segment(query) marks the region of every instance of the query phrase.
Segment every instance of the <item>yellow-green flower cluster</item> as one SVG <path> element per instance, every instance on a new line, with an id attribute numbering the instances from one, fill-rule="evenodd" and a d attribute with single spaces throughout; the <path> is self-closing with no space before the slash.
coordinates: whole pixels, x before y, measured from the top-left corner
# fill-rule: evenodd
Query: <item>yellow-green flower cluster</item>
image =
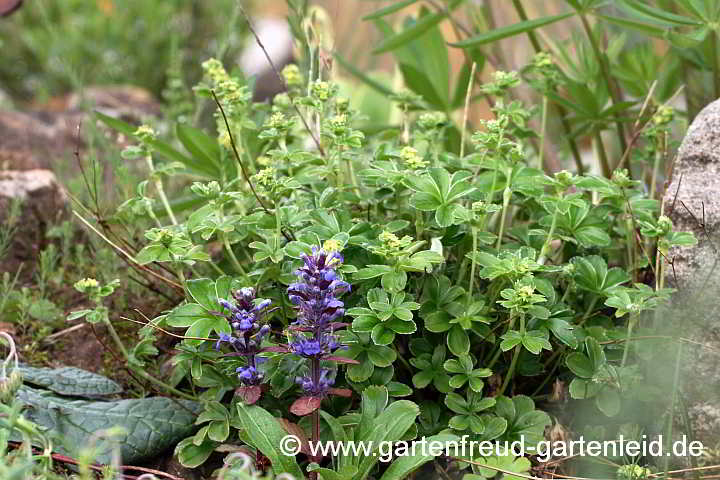
<path id="1" fill-rule="evenodd" d="M 394 250 L 399 250 L 406 247 L 412 243 L 412 237 L 406 236 L 400 238 L 396 235 L 392 233 L 387 231 L 383 231 L 377 238 L 387 247 Z"/>
<path id="2" fill-rule="evenodd" d="M 493 81 L 489 83 L 482 85 L 481 90 L 486 94 L 499 96 L 504 94 L 508 90 L 516 86 L 520 83 L 520 79 L 518 73 L 514 71 L 509 72 L 497 71 L 493 75 Z"/>
<path id="3" fill-rule="evenodd" d="M 674 117 L 674 110 L 672 107 L 665 105 L 661 105 L 657 110 L 654 115 L 652 119 L 653 123 L 658 126 L 670 124 Z"/>
<path id="4" fill-rule="evenodd" d="M 418 119 L 417 124 L 420 129 L 424 131 L 429 131 L 443 127 L 445 125 L 446 119 L 445 114 L 438 112 L 428 112 L 420 115 Z"/>
<path id="5" fill-rule="evenodd" d="M 229 78 L 229 76 L 226 71 L 224 67 L 220 61 L 214 58 L 211 58 L 202 63 L 202 67 L 207 77 L 211 80 L 213 84 L 218 84 L 223 81 Z"/>
<path id="6" fill-rule="evenodd" d="M 347 114 L 340 114 L 332 117 L 328 120 L 327 124 L 330 130 L 336 135 L 340 135 L 346 131 L 347 127 Z"/>
<path id="7" fill-rule="evenodd" d="M 544 69 L 552 66 L 552 56 L 547 52 L 541 51 L 534 55 L 532 62 L 533 66 L 538 69 Z"/>
<path id="8" fill-rule="evenodd" d="M 328 82 L 322 81 L 317 81 L 312 83 L 311 90 L 311 96 L 318 100 L 323 102 L 328 100 L 332 94 L 331 86 Z"/>
<path id="9" fill-rule="evenodd" d="M 228 150 L 232 150 L 232 144 L 230 136 L 226 129 L 220 131 L 218 135 L 218 141 L 224 148 Z"/>
<path id="10" fill-rule="evenodd" d="M 415 148 L 408 146 L 404 146 L 400 152 L 400 157 L 405 165 L 412 169 L 420 169 L 425 167 L 429 164 L 420 156 Z"/>
<path id="11" fill-rule="evenodd" d="M 618 480 L 639 480 L 648 478 L 652 474 L 651 470 L 645 467 L 635 464 L 630 464 L 626 465 L 623 465 L 618 468 L 616 472 L 616 476 Z"/>
<path id="12" fill-rule="evenodd" d="M 283 77 L 288 88 L 302 87 L 304 81 L 301 72 L 296 64 L 289 64 L 283 68 L 282 73 Z"/>
<path id="13" fill-rule="evenodd" d="M 89 290 L 97 288 L 99 284 L 97 280 L 93 278 L 85 278 L 78 281 L 74 284 L 74 288 L 78 291 L 83 293 Z"/>
<path id="14" fill-rule="evenodd" d="M 202 66 L 206 76 L 210 81 L 210 87 L 223 102 L 226 109 L 230 110 L 229 114 L 232 116 L 233 110 L 238 106 L 246 106 L 251 98 L 251 93 L 248 87 L 240 83 L 238 79 L 230 76 L 225 69 L 219 60 L 212 58 L 203 63 Z"/>
<path id="15" fill-rule="evenodd" d="M 150 140 L 154 140 L 157 136 L 157 135 L 153 128 L 148 125 L 144 124 L 139 126 L 134 133 L 143 143 Z"/>
<path id="16" fill-rule="evenodd" d="M 274 177 L 275 171 L 273 167 L 268 167 L 259 171 L 253 176 L 253 180 L 259 185 L 262 186 L 267 187 L 271 186 L 274 182 Z"/>

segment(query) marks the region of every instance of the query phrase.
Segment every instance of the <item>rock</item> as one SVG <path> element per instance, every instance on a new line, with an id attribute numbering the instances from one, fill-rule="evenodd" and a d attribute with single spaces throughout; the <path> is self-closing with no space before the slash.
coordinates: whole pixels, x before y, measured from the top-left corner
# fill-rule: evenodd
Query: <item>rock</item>
<path id="1" fill-rule="evenodd" d="M 78 136 L 78 128 L 95 122 L 117 146 L 118 152 L 129 139 L 105 128 L 88 113 L 94 109 L 116 118 L 120 118 L 131 123 L 139 124 L 146 118 L 160 113 L 159 105 L 146 90 L 127 86 L 87 87 L 82 95 L 72 94 L 57 98 L 40 108 L 26 112 L 0 110 L 0 228 L 7 227 L 2 224 L 7 221 L 12 199 L 23 200 L 20 217 L 10 250 L 0 260 L 0 271 L 15 271 L 21 261 L 30 264 L 23 271 L 29 275 L 41 250 L 49 243 L 45 236 L 47 229 L 61 220 L 67 218 L 67 194 L 52 171 L 62 164 L 62 171 L 80 174 L 79 167 L 72 157 L 76 149 L 82 157 L 84 151 L 83 136 Z"/>
<path id="2" fill-rule="evenodd" d="M 7 111 L 0 111 L 0 169 L 18 170 L 39 169 L 52 169 L 53 160 L 71 155 L 79 147 L 78 128 L 94 121 L 83 106 L 83 102 L 89 108 L 137 125 L 147 118 L 160 115 L 160 106 L 147 91 L 139 88 L 127 86 L 86 87 L 82 95 L 72 94 L 54 99 L 42 108 L 27 112 Z"/>
<path id="3" fill-rule="evenodd" d="M 671 177 L 672 181 L 666 189 L 664 201 L 664 211 L 672 220 L 676 229 L 683 231 L 692 231 L 698 240 L 697 246 L 688 248 L 678 248 L 671 251 L 669 257 L 673 261 L 674 273 L 669 272 L 669 281 L 680 288 L 693 282 L 700 270 L 705 270 L 714 287 L 718 287 L 719 276 L 707 268 L 713 259 L 717 259 L 717 243 L 713 237 L 720 223 L 720 100 L 712 103 L 702 110 L 692 123 L 678 152 Z"/>
<path id="4" fill-rule="evenodd" d="M 239 63 L 244 74 L 249 77 L 256 76 L 255 91 L 255 101 L 261 101 L 270 98 L 284 89 L 284 85 L 269 63 L 264 51 L 258 44 L 255 38 L 251 33 L 247 46 L 240 56 Z M 253 22 L 256 33 L 276 68 L 280 71 L 286 65 L 292 61 L 293 55 L 293 38 L 287 20 L 278 18 L 261 18 Z"/>
<path id="5" fill-rule="evenodd" d="M 668 257 L 673 264 L 666 267 L 666 284 L 677 289 L 667 315 L 662 316 L 673 335 L 694 340 L 702 345 L 685 345 L 681 373 L 682 385 L 680 389 L 688 405 L 688 412 L 695 434 L 709 446 L 720 436 L 720 324 L 717 320 L 720 294 L 720 262 L 718 230 L 720 226 L 720 99 L 705 107 L 692 123 L 678 152 L 664 200 L 664 213 L 672 219 L 676 231 L 693 231 L 698 241 L 696 246 L 670 249 Z"/>
<path id="6" fill-rule="evenodd" d="M 115 86 L 97 86 L 85 88 L 82 95 L 74 93 L 65 97 L 67 112 L 75 112 L 82 111 L 83 101 L 93 108 L 113 117 L 133 122 L 138 122 L 147 117 L 161 115 L 161 108 L 159 104 L 148 91 L 138 87 L 123 85 Z"/>
<path id="7" fill-rule="evenodd" d="M 0 170 L 24 170 L 49 168 L 54 142 L 56 136 L 53 127 L 34 115 L 21 112 L 5 111 L 0 113 Z"/>
<path id="8" fill-rule="evenodd" d="M 47 229 L 58 221 L 67 216 L 67 195 L 52 171 L 45 169 L 31 169 L 22 171 L 14 170 L 0 170 L 0 225 L 13 224 L 16 230 L 13 236 L 9 254 L 1 261 L 13 262 L 34 260 L 46 244 L 45 234 Z M 21 201 L 19 215 L 14 220 L 9 219 L 14 201 Z"/>

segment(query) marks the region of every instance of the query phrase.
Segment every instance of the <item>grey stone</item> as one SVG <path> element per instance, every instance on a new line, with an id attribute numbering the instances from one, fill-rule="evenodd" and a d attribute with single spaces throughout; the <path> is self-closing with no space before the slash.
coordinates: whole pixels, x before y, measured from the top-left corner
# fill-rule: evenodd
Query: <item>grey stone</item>
<path id="1" fill-rule="evenodd" d="M 681 288 L 697 280 L 698 272 L 703 270 L 714 287 L 718 286 L 719 276 L 707 268 L 718 256 L 715 235 L 720 225 L 720 99 L 708 105 L 693 121 L 678 152 L 664 200 L 664 211 L 672 220 L 676 230 L 693 232 L 698 240 L 697 246 L 671 249 L 669 257 L 673 262 L 674 272 L 670 268 L 669 281 L 675 286 Z"/>
<path id="2" fill-rule="evenodd" d="M 673 265 L 667 265 L 666 280 L 668 285 L 677 289 L 667 316 L 663 316 L 673 334 L 699 343 L 685 345 L 681 371 L 682 387 L 680 391 L 687 403 L 688 413 L 694 433 L 710 447 L 720 439 L 720 323 L 717 318 L 720 311 L 720 257 L 718 253 L 720 217 L 720 99 L 705 107 L 692 123 L 679 150 L 663 201 L 664 213 L 670 217 L 676 230 L 693 232 L 698 240 L 697 246 L 671 249 L 668 256 Z"/>
<path id="3" fill-rule="evenodd" d="M 45 234 L 47 229 L 58 221 L 67 217 L 68 212 L 67 207 L 68 199 L 64 189 L 58 182 L 53 172 L 46 169 L 33 169 L 29 170 L 0 170 L 0 225 L 8 221 L 11 204 L 15 201 L 21 202 L 19 218 L 14 223 L 16 229 L 10 251 L 9 258 L 2 258 L 3 262 L 25 261 L 34 259 L 44 246 L 46 239 Z"/>

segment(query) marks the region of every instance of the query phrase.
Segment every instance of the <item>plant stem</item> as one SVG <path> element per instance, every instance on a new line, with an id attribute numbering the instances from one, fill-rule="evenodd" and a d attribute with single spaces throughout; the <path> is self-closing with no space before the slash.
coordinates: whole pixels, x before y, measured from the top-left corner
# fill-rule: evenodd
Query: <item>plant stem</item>
<path id="1" fill-rule="evenodd" d="M 541 265 L 545 263 L 547 256 L 556 227 L 559 209 L 556 203 L 556 207 L 553 216 L 551 225 L 545 242 L 542 248 L 537 262 Z"/>
<path id="2" fill-rule="evenodd" d="M 675 407 L 677 396 L 677 391 L 679 380 L 680 365 L 681 361 L 683 344 L 678 341 L 677 348 L 677 354 L 676 358 L 673 382 L 673 389 L 671 397 L 666 436 L 667 445 L 670 445 L 673 429 L 673 420 Z M 664 459 L 664 463 L 663 468 L 664 474 L 663 478 L 668 478 L 667 473 L 668 475 L 670 457 L 666 455 Z"/>
<path id="3" fill-rule="evenodd" d="M 148 381 L 164 389 L 168 392 L 188 400 L 196 400 L 194 397 L 177 389 L 162 381 L 147 373 L 144 369 L 138 368 L 134 368 L 130 367 L 133 372 L 134 373 Z"/>
<path id="4" fill-rule="evenodd" d="M 663 156 L 663 150 L 658 149 L 655 153 L 655 156 L 653 165 L 653 169 L 651 179 L 650 191 L 649 198 L 654 199 L 656 191 L 656 184 L 660 161 Z"/>
<path id="5" fill-rule="evenodd" d="M 490 361 L 487 366 L 487 368 L 492 368 L 499 358 L 503 351 L 498 347 Z M 514 326 L 515 318 L 514 313 L 512 310 L 509 318 L 508 327 L 507 331 L 512 330 Z"/>
<path id="6" fill-rule="evenodd" d="M 512 168 L 509 168 L 507 174 L 506 186 L 503 192 L 503 203 L 500 220 L 500 224 L 498 232 L 498 236 L 496 246 L 496 250 L 500 249 L 504 231 L 507 213 L 507 210 L 512 193 L 510 189 L 510 185 L 512 173 Z"/>
<path id="7" fill-rule="evenodd" d="M 563 106 L 555 103 L 554 106 L 560 119 L 562 127 L 575 163 L 578 175 L 582 175 L 584 171 L 582 160 L 576 141 L 572 138 L 570 125 L 566 117 L 567 112 Z M 533 30 L 526 32 L 535 52 L 538 53 L 542 51 L 541 46 Z M 513 0 L 514 7 L 519 17 L 523 21 L 527 21 L 528 17 L 520 1 L 518 0 Z M 548 98 L 545 94 L 543 97 L 543 124 L 544 125 Z M 545 127 L 543 125 L 542 129 L 543 135 L 540 148 L 541 162 L 542 169 L 542 161 Z M 554 93 L 556 91 L 553 85 L 551 88 Z"/>
<path id="8" fill-rule="evenodd" d="M 519 356 L 523 347 L 522 342 L 515 347 L 515 348 L 509 369 L 505 377 L 502 385 L 498 393 L 498 397 L 499 396 L 503 395 L 509 384 L 514 374 Z M 525 323 L 524 314 L 521 314 L 520 319 L 520 331 L 521 335 L 525 335 Z"/>
<path id="9" fill-rule="evenodd" d="M 158 176 L 154 181 L 155 186 L 162 203 L 173 225 L 177 225 L 177 221 L 175 217 L 166 195 L 164 191 L 163 185 L 161 180 Z M 154 165 L 152 157 L 149 153 L 146 157 L 146 161 L 150 171 L 152 177 L 155 173 Z"/>
<path id="10" fill-rule="evenodd" d="M 547 124 L 548 102 L 548 97 L 545 95 L 543 95 L 542 107 L 541 130 L 540 134 L 541 136 L 539 152 L 539 169 L 544 170 L 544 153 L 545 149 L 546 129 Z"/>
<path id="11" fill-rule="evenodd" d="M 312 415 L 312 433 L 311 438 L 313 446 L 318 444 L 320 437 L 320 424 L 319 411 L 315 410 Z M 311 358 L 311 369 L 312 381 L 314 385 L 318 385 L 321 371 L 320 362 L 319 358 Z M 310 475 L 311 480 L 317 479 L 317 472 L 311 472 Z M 318 461 L 321 459 L 316 457 L 312 461 Z"/>
<path id="12" fill-rule="evenodd" d="M 630 318 L 628 322 L 626 341 L 625 342 L 623 351 L 623 355 L 621 363 L 621 367 L 625 366 L 628 357 L 629 351 L 629 347 L 633 329 L 635 324 L 637 320 L 636 315 L 631 314 Z"/>
<path id="13" fill-rule="evenodd" d="M 584 29 L 597 60 L 600 65 L 602 74 L 608 90 L 613 106 L 617 106 L 620 100 L 616 91 L 613 87 L 613 83 L 610 74 L 606 56 L 602 52 L 594 36 L 590 25 L 584 12 L 578 12 Z M 616 113 L 615 115 L 617 132 L 620 145 L 620 151 L 623 152 L 627 149 L 623 125 Z"/>
<path id="14" fill-rule="evenodd" d="M 230 258 L 232 264 L 236 271 L 242 275 L 246 275 L 246 273 L 239 261 L 237 257 L 232 249 L 227 233 L 222 232 L 222 238 L 223 244 Z"/>
<path id="15" fill-rule="evenodd" d="M 720 35 L 717 28 L 712 30 L 711 48 L 712 62 L 713 74 L 714 96 L 715 99 L 720 98 L 720 60 L 718 56 L 720 48 Z"/>
<path id="16" fill-rule="evenodd" d="M 610 178 L 612 174 L 607 155 L 602 138 L 600 131 L 596 131 L 594 137 L 594 142 L 596 146 L 598 154 L 600 158 L 600 162 L 603 175 L 607 178 Z"/>
<path id="17" fill-rule="evenodd" d="M 460 153 L 460 159 L 464 158 L 465 142 L 468 115 L 469 107 L 476 68 L 476 62 L 473 62 L 471 68 L 467 89 L 463 113 L 463 120 L 461 132 Z"/>
<path id="18" fill-rule="evenodd" d="M 523 21 L 527 21 L 528 17 L 520 0 L 512 0 L 513 5 L 519 17 Z M 536 35 L 533 30 L 528 30 L 526 33 L 530 42 L 532 45 L 534 50 L 537 52 L 541 51 L 541 47 Z"/>
<path id="19" fill-rule="evenodd" d="M 599 298 L 597 295 L 594 295 L 583 316 L 578 324 L 578 326 L 582 325 L 590 316 Z"/>
<path id="20" fill-rule="evenodd" d="M 104 323 L 105 323 L 113 341 L 121 353 L 123 357 L 127 360 L 129 357 L 128 353 L 124 345 L 117 332 L 112 324 L 109 319 L 106 319 Z"/>

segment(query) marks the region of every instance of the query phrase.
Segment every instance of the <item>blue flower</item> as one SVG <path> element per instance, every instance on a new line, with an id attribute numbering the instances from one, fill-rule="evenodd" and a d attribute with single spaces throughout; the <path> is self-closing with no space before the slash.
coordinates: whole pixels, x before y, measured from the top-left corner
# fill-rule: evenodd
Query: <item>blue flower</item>
<path id="1" fill-rule="evenodd" d="M 215 349 L 219 351 L 223 343 L 229 344 L 235 352 L 247 359 L 248 365 L 237 368 L 238 377 L 244 385 L 258 385 L 263 378 L 255 366 L 260 363 L 260 358 L 255 356 L 261 351 L 262 340 L 270 333 L 270 326 L 266 324 L 260 326 L 259 321 L 271 305 L 271 300 L 264 300 L 256 301 L 254 288 L 246 287 L 232 292 L 234 303 L 224 299 L 218 299 L 219 304 L 228 312 L 224 314 L 233 330 L 233 335 L 221 333 L 215 345 Z"/>
<path id="2" fill-rule="evenodd" d="M 330 371 L 331 370 L 323 368 L 320 371 L 319 378 L 315 381 L 309 376 L 296 377 L 296 383 L 299 384 L 306 394 L 313 396 L 320 396 L 326 394 L 330 387 L 334 386 L 334 378 L 329 377 Z"/>
<path id="3" fill-rule="evenodd" d="M 290 345 L 291 351 L 296 354 L 308 358 L 321 358 L 332 353 L 341 347 L 334 336 L 330 334 L 321 333 L 317 336 L 309 338 L 302 335 L 297 335 L 294 340 Z"/>
<path id="4" fill-rule="evenodd" d="M 222 343 L 226 342 L 228 343 L 232 343 L 233 337 L 229 335 L 224 333 L 220 333 L 217 341 L 215 345 L 215 350 L 220 350 Z"/>
<path id="5" fill-rule="evenodd" d="M 236 369 L 236 373 L 243 384 L 248 385 L 255 385 L 259 383 L 262 378 L 262 375 L 258 373 L 256 367 L 252 366 L 243 366 Z"/>

